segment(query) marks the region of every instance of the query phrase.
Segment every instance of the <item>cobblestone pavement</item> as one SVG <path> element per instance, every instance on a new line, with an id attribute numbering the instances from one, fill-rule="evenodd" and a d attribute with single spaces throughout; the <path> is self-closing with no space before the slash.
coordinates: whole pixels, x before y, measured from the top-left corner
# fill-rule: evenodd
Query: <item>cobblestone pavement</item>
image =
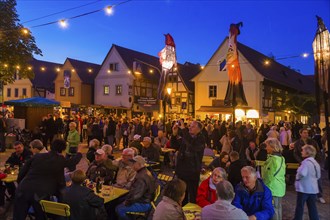
<path id="1" fill-rule="evenodd" d="M 326 220 L 330 219 L 330 182 L 328 178 L 327 177 L 327 172 L 323 170 L 322 173 L 323 198 L 326 200 L 326 204 L 322 204 L 318 202 L 317 203 L 318 212 L 321 220 Z M 283 220 L 292 220 L 294 215 L 296 200 L 296 193 L 293 185 L 287 187 L 287 191 L 285 196 L 282 201 L 283 211 Z M 7 201 L 6 205 L 7 211 L 4 215 L 0 216 L 0 220 L 11 220 L 12 218 L 13 207 L 11 203 Z M 14 150 L 10 149 L 4 153 L 0 153 L 0 166 L 3 165 L 6 160 L 10 154 Z M 309 219 L 308 217 L 308 213 L 307 206 L 305 206 L 304 213 L 304 220 Z M 115 156 L 115 157 L 119 157 L 120 155 L 120 151 L 116 151 Z"/>

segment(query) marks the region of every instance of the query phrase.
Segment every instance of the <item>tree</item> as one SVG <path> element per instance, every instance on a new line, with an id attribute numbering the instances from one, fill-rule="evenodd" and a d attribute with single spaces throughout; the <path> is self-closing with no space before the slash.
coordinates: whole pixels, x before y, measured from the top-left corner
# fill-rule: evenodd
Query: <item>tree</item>
<path id="1" fill-rule="evenodd" d="M 0 79 L 3 84 L 11 83 L 15 80 L 13 75 L 17 74 L 22 78 L 33 78 L 34 76 L 32 69 L 29 67 L 29 63 L 32 59 L 34 54 L 38 55 L 42 55 L 42 51 L 37 47 L 35 40 L 30 31 L 22 26 L 18 17 L 16 10 L 16 0 L 0 0 L 0 68 Z"/>

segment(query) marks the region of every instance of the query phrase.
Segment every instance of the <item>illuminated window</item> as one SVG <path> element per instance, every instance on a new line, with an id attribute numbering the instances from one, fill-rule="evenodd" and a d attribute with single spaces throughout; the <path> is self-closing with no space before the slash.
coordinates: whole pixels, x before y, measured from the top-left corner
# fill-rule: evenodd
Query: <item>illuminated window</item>
<path id="1" fill-rule="evenodd" d="M 301 117 L 300 121 L 304 124 L 308 124 L 308 116 L 301 116 Z"/>
<path id="2" fill-rule="evenodd" d="M 217 86 L 213 85 L 212 85 L 210 86 L 209 87 L 209 98 L 216 98 L 217 96 Z"/>
<path id="3" fill-rule="evenodd" d="M 104 88 L 103 92 L 104 90 L 104 95 L 109 95 L 110 91 L 110 89 L 109 85 L 105 85 Z"/>
<path id="4" fill-rule="evenodd" d="M 122 85 L 116 85 L 116 95 L 122 95 Z"/>
<path id="5" fill-rule="evenodd" d="M 60 90 L 60 96 L 66 96 L 66 89 L 63 87 L 61 87 Z"/>
<path id="6" fill-rule="evenodd" d="M 68 90 L 68 96 L 74 96 L 74 87 L 70 87 Z"/>

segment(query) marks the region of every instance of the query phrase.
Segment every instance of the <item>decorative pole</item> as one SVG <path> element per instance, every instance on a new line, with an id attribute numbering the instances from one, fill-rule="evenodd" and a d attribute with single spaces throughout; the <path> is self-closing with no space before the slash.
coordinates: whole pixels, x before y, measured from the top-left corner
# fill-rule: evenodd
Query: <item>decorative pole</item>
<path id="1" fill-rule="evenodd" d="M 171 103 L 170 90 L 165 91 L 167 81 L 167 77 L 170 71 L 172 71 L 173 67 L 175 67 L 176 63 L 176 54 L 175 45 L 173 37 L 169 34 L 165 34 L 165 46 L 158 54 L 160 62 L 162 66 L 162 70 L 161 75 L 159 82 L 157 94 L 157 98 L 159 101 L 162 100 L 163 108 L 163 112 L 164 120 L 163 118 L 164 125 L 163 123 L 164 130 L 165 132 L 166 115 L 165 110 L 166 112 L 166 102 L 168 102 L 168 105 L 171 106 Z"/>
<path id="2" fill-rule="evenodd" d="M 233 123 L 235 127 L 235 108 L 239 105 L 243 105 L 247 106 L 248 104 L 246 100 L 243 87 L 241 71 L 239 63 L 239 56 L 237 48 L 237 37 L 240 33 L 239 27 L 244 24 L 241 22 L 237 24 L 231 24 L 230 27 L 229 32 L 228 47 L 226 59 L 226 63 L 228 74 L 229 80 L 226 95 L 224 101 L 225 106 L 229 106 L 233 108 Z"/>
<path id="3" fill-rule="evenodd" d="M 315 81 L 316 97 L 318 109 L 319 113 L 321 113 L 320 106 L 324 105 L 324 111 L 326 127 L 327 141 L 328 147 L 330 144 L 330 135 L 329 112 L 329 95 L 330 77 L 329 79 L 330 73 L 330 35 L 322 19 L 318 15 L 317 18 L 318 25 L 315 37 L 313 42 L 313 46 L 315 65 Z M 328 169 L 328 177 L 330 180 L 330 169 Z M 330 168 L 330 161 L 328 158 L 328 164 Z"/>

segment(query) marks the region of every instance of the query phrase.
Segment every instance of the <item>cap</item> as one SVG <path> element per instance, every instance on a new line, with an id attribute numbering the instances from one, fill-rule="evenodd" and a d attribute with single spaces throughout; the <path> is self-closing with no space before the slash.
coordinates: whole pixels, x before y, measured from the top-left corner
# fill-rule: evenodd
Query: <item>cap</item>
<path id="1" fill-rule="evenodd" d="M 132 162 L 137 162 L 142 165 L 145 165 L 146 161 L 145 160 L 142 156 L 136 156 L 133 158 L 129 160 Z"/>
<path id="2" fill-rule="evenodd" d="M 141 135 L 135 134 L 133 137 L 134 140 L 139 140 L 141 137 Z"/>
<path id="3" fill-rule="evenodd" d="M 144 136 L 143 141 L 147 141 L 151 143 L 151 138 L 149 137 L 145 137 Z"/>
<path id="4" fill-rule="evenodd" d="M 99 149 L 94 153 L 100 155 L 105 154 L 105 151 L 101 149 Z"/>

